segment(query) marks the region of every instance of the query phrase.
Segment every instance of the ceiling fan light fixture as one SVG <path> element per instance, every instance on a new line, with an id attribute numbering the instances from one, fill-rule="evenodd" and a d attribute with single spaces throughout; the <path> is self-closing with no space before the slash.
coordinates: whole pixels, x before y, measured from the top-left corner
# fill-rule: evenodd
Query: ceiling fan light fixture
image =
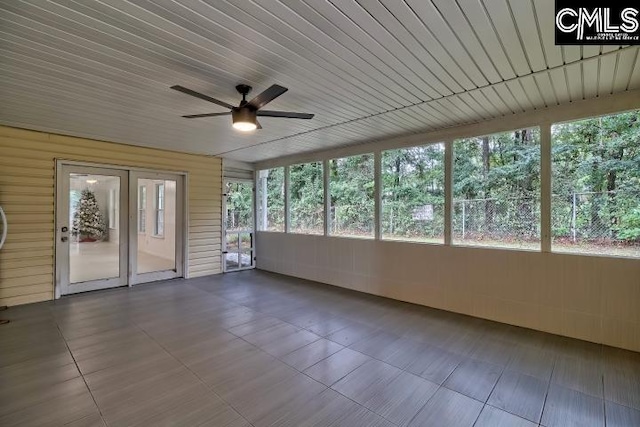
<path id="1" fill-rule="evenodd" d="M 233 127 L 238 130 L 245 132 L 251 131 L 256 129 L 257 127 L 256 112 L 249 108 L 241 108 L 234 108 L 232 111 L 232 117 Z"/>
<path id="2" fill-rule="evenodd" d="M 266 117 L 298 119 L 312 119 L 315 115 L 307 113 L 301 113 L 282 111 L 263 110 L 262 107 L 269 103 L 287 91 L 288 89 L 279 85 L 275 84 L 270 87 L 249 101 L 246 100 L 246 95 L 253 89 L 249 86 L 244 84 L 238 84 L 235 89 L 243 96 L 239 106 L 235 107 L 227 103 L 179 85 L 171 86 L 171 89 L 179 91 L 186 94 L 215 104 L 226 108 L 231 111 L 224 112 L 182 115 L 182 117 L 190 119 L 198 118 L 222 116 L 232 115 L 232 124 L 234 128 L 243 132 L 247 132 L 262 128 L 261 124 L 257 121 L 257 116 Z"/>

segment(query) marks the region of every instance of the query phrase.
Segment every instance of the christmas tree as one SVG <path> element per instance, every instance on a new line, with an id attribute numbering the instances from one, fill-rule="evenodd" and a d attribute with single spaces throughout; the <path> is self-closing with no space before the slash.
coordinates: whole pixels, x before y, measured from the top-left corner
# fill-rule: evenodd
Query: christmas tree
<path id="1" fill-rule="evenodd" d="M 100 210 L 94 193 L 88 189 L 83 189 L 80 198 L 75 206 L 75 211 L 73 217 L 73 226 L 72 231 L 75 236 L 80 236 L 80 241 L 92 241 L 101 240 L 105 237 L 106 231 L 106 226 L 103 215 Z"/>

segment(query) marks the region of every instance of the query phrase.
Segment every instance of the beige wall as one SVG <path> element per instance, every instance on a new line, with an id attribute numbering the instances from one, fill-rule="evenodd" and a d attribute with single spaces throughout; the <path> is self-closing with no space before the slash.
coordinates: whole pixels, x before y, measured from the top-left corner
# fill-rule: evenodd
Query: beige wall
<path id="1" fill-rule="evenodd" d="M 54 286 L 54 211 L 55 165 L 56 159 L 127 166 L 188 173 L 188 261 L 185 269 L 190 277 L 221 273 L 221 217 L 222 163 L 220 158 L 200 156 L 64 136 L 0 126 L 0 203 L 7 215 L 9 230 L 6 243 L 0 252 L 0 305 L 12 305 L 53 299 Z"/>
<path id="2" fill-rule="evenodd" d="M 257 268 L 263 269 L 409 302 L 604 344 L 640 351 L 640 260 L 631 259 L 434 245 L 264 232 L 257 232 Z"/>

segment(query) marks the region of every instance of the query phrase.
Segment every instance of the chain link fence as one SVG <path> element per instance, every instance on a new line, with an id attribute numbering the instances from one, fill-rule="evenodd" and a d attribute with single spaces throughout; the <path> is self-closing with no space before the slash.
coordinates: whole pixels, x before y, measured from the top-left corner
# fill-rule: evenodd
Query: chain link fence
<path id="1" fill-rule="evenodd" d="M 578 192 L 552 196 L 552 234 L 554 251 L 627 256 L 640 256 L 640 191 L 611 191 L 607 192 Z M 453 237 L 456 242 L 464 244 L 506 247 L 538 248 L 540 239 L 540 203 L 538 197 L 524 197 L 500 199 L 493 198 L 479 199 L 453 200 Z"/>
<path id="2" fill-rule="evenodd" d="M 522 198 L 504 198 L 500 199 L 494 198 L 458 200 L 454 200 L 452 220 L 454 239 L 471 243 L 491 242 L 511 244 L 530 243 L 535 243 L 539 241 L 540 231 L 540 206 L 539 199 L 535 197 L 526 197 Z"/>
<path id="3" fill-rule="evenodd" d="M 552 199 L 552 235 L 556 243 L 575 244 L 589 242 L 596 244 L 632 244 L 640 240 L 640 191 L 610 191 L 606 192 L 578 192 L 565 195 L 554 195 Z"/>
<path id="4" fill-rule="evenodd" d="M 629 256 L 640 256 L 640 191 L 614 191 L 610 192 L 578 192 L 552 196 L 552 234 L 554 251 Z M 452 216 L 453 239 L 458 244 L 535 249 L 540 248 L 540 200 L 538 196 L 512 198 L 491 198 L 454 200 Z M 401 202 L 383 201 L 382 210 L 382 232 L 384 238 L 440 242 L 444 239 L 444 203 L 436 202 L 418 206 Z M 372 236 L 374 227 L 374 206 L 350 205 L 332 206 L 330 214 L 330 235 Z M 323 213 L 319 208 L 312 212 L 302 212 L 292 217 L 292 227 L 298 232 L 313 234 L 323 234 Z"/>
<path id="5" fill-rule="evenodd" d="M 414 203 L 408 203 L 404 201 L 383 200 L 382 205 L 382 232 L 383 238 L 394 239 L 401 239 L 439 243 L 444 242 L 444 201 L 441 199 L 420 204 Z"/>
<path id="6" fill-rule="evenodd" d="M 347 236 L 355 236 L 368 237 L 373 236 L 374 226 L 374 210 L 373 199 L 370 203 L 359 205 L 339 205 L 331 206 L 330 217 L 330 232 L 332 235 Z"/>

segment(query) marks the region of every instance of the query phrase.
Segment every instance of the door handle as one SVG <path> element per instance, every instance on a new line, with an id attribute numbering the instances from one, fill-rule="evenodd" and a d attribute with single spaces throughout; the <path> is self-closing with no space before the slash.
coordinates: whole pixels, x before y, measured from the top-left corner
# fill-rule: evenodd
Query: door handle
<path id="1" fill-rule="evenodd" d="M 66 236 L 62 236 L 60 240 L 62 241 L 60 242 L 66 242 L 68 241 L 68 237 Z"/>
<path id="2" fill-rule="evenodd" d="M 7 222 L 6 215 L 1 207 L 0 208 L 0 218 L 2 221 L 2 230 L 0 238 L 0 247 L 1 249 L 6 240 L 7 235 L 8 231 L 8 226 Z"/>

